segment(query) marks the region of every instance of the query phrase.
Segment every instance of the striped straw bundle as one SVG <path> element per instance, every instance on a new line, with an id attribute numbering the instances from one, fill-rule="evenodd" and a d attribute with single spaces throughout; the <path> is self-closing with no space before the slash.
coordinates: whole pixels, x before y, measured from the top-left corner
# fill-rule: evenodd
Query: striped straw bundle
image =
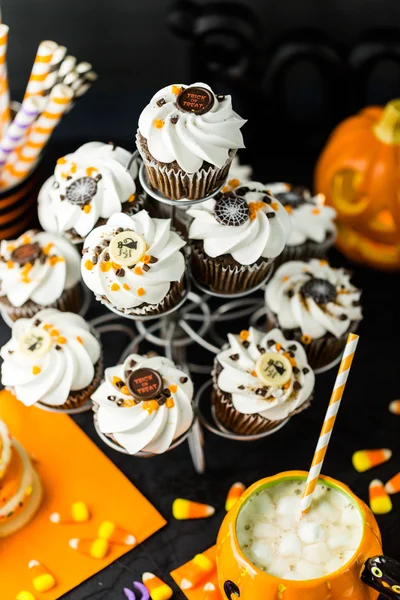
<path id="1" fill-rule="evenodd" d="M 45 40 L 39 44 L 21 107 L 12 121 L 11 117 L 6 58 L 9 27 L 3 24 L 0 17 L 0 192 L 22 182 L 33 170 L 45 145 L 65 112 L 69 111 L 79 97 L 83 96 L 97 78 L 97 74 L 92 69 L 92 65 L 85 61 L 78 63 L 75 57 L 67 54 L 67 48 L 52 41 Z"/>
<path id="2" fill-rule="evenodd" d="M 309 512 L 311 506 L 313 494 L 315 490 L 321 470 L 337 415 L 341 402 L 359 338 L 357 335 L 350 333 L 347 342 L 337 376 L 325 418 L 306 483 L 301 502 L 301 514 L 303 515 Z"/>

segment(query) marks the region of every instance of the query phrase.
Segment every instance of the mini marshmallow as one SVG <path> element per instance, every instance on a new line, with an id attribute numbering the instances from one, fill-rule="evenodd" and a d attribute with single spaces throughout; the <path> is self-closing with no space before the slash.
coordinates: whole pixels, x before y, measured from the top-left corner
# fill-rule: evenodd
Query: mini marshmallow
<path id="1" fill-rule="evenodd" d="M 278 537 L 280 533 L 279 529 L 273 525 L 263 522 L 259 522 L 254 525 L 253 532 L 253 537 L 256 538 L 269 539 L 273 539 Z"/>
<path id="2" fill-rule="evenodd" d="M 255 498 L 254 502 L 258 509 L 259 513 L 265 517 L 272 517 L 275 511 L 272 501 L 270 497 L 267 493 L 263 493 L 263 494 Z"/>
<path id="3" fill-rule="evenodd" d="M 272 557 L 272 552 L 267 541 L 257 540 L 251 544 L 250 551 L 255 558 L 257 562 L 266 567 L 267 567 L 272 560 L 273 556 Z"/>
<path id="4" fill-rule="evenodd" d="M 273 566 L 273 574 L 278 577 L 284 577 L 284 574 L 292 571 L 291 566 L 293 567 L 296 559 L 290 559 L 278 556 L 276 559 L 275 556 L 272 564 Z"/>
<path id="5" fill-rule="evenodd" d="M 302 579 L 312 579 L 322 577 L 324 574 L 324 566 L 322 565 L 318 566 L 307 561 L 302 559 L 297 562 L 296 568 L 296 573 L 301 575 Z"/>
<path id="6" fill-rule="evenodd" d="M 298 535 L 302 542 L 306 544 L 313 544 L 321 540 L 324 534 L 323 529 L 321 525 L 313 522 L 301 522 L 298 531 Z"/>
<path id="7" fill-rule="evenodd" d="M 293 514 L 299 513 L 300 501 L 299 497 L 289 496 L 285 496 L 280 498 L 277 505 L 276 511 L 278 515 L 292 517 Z"/>
<path id="8" fill-rule="evenodd" d="M 341 525 L 346 526 L 352 526 L 356 527 L 359 526 L 360 518 L 358 510 L 351 505 L 349 506 L 347 505 L 341 512 L 340 521 Z"/>
<path id="9" fill-rule="evenodd" d="M 328 561 L 332 554 L 328 546 L 325 542 L 319 542 L 314 544 L 308 545 L 303 548 L 303 555 L 306 560 L 312 563 L 321 565 L 322 562 Z"/>
<path id="10" fill-rule="evenodd" d="M 325 569 L 326 573 L 333 573 L 341 568 L 343 565 L 342 561 L 337 557 L 334 557 L 327 561 L 325 565 Z"/>
<path id="11" fill-rule="evenodd" d="M 279 547 L 279 551 L 280 555 L 285 557 L 294 556 L 300 556 L 302 551 L 302 547 L 300 541 L 295 533 L 287 533 L 282 536 L 281 541 Z"/>
<path id="12" fill-rule="evenodd" d="M 331 549 L 335 549 L 343 547 L 348 547 L 351 542 L 351 535 L 349 530 L 342 526 L 337 525 L 330 531 L 328 539 L 328 544 Z"/>
<path id="13" fill-rule="evenodd" d="M 335 523 L 339 521 L 340 515 L 338 511 L 333 508 L 332 504 L 325 500 L 323 500 L 316 504 L 315 509 L 313 512 L 313 520 L 322 524 L 329 522 L 330 523 Z"/>

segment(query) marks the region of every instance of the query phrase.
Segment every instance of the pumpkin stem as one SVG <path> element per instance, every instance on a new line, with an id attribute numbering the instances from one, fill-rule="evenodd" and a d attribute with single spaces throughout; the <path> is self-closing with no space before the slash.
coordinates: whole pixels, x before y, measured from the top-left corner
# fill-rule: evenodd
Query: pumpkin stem
<path id="1" fill-rule="evenodd" d="M 382 142 L 388 144 L 400 144 L 400 98 L 389 102 L 385 107 L 379 120 L 376 124 L 373 129 L 375 136 Z"/>

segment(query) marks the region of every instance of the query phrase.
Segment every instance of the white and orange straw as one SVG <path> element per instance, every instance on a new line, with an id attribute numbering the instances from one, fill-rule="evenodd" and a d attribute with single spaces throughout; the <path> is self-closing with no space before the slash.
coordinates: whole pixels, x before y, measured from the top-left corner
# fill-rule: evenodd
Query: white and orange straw
<path id="1" fill-rule="evenodd" d="M 10 123 L 10 102 L 8 78 L 6 57 L 8 40 L 9 27 L 4 24 L 0 24 L 0 134 L 3 135 Z"/>
<path id="2" fill-rule="evenodd" d="M 359 338 L 357 335 L 350 333 L 348 338 L 335 383 L 317 445 L 307 479 L 305 489 L 302 496 L 301 503 L 301 515 L 308 513 L 311 506 L 313 494 L 315 490 L 321 470 L 337 415 L 343 395 L 350 370 Z"/>
<path id="3" fill-rule="evenodd" d="M 45 87 L 45 81 L 50 71 L 52 58 L 54 53 L 59 46 L 53 41 L 42 41 L 39 45 L 32 69 L 25 93 L 24 98 L 25 99 L 30 96 L 35 95 L 42 95 Z"/>

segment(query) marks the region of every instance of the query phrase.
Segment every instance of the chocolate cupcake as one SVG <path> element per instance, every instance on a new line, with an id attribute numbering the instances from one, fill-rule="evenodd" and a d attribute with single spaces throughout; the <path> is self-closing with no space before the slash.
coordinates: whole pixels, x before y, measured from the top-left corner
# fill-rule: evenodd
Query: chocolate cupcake
<path id="1" fill-rule="evenodd" d="M 20 319 L 14 324 L 10 341 L 0 349 L 0 354 L 4 362 L 1 367 L 1 383 L 11 391 L 26 407 L 36 404 L 60 410 L 79 408 L 86 403 L 100 382 L 102 373 L 102 360 L 100 343 L 97 337 L 90 331 L 90 327 L 81 316 L 71 313 L 59 311 L 55 309 L 46 309 L 39 312 L 32 319 Z"/>
<path id="2" fill-rule="evenodd" d="M 333 208 L 325 205 L 320 195 L 312 196 L 309 190 L 305 187 L 281 183 L 269 183 L 265 185 L 270 191 L 282 204 L 291 216 L 292 224 L 292 229 L 283 252 L 275 264 L 275 266 L 291 260 L 306 260 L 312 258 L 323 258 L 334 244 L 336 237 L 336 227 L 334 223 L 336 212 Z"/>
<path id="3" fill-rule="evenodd" d="M 113 144 L 106 144 L 99 142 L 88 142 L 74 152 L 59 159 L 53 175 L 45 182 L 40 191 L 38 199 L 39 204 L 38 209 L 40 222 L 44 230 L 62 235 L 74 243 L 81 243 L 91 230 L 102 223 L 116 212 L 123 212 L 130 215 L 144 206 L 144 195 L 138 179 L 139 160 L 131 160 L 131 153 L 124 149 Z"/>
<path id="4" fill-rule="evenodd" d="M 192 424 L 194 416 L 192 405 L 193 391 L 193 384 L 189 377 L 170 360 L 160 356 L 142 356 L 133 354 L 128 356 L 124 363 L 105 370 L 104 381 L 92 396 L 98 429 L 119 447 L 132 455 L 142 451 L 154 454 L 160 454 L 166 452 L 174 442 L 186 432 Z"/>
<path id="5" fill-rule="evenodd" d="M 81 271 L 84 282 L 94 293 L 97 299 L 105 305 L 126 315 L 140 315 L 145 316 L 162 314 L 176 306 L 185 294 L 185 256 L 182 250 L 187 244 L 177 233 L 171 230 L 170 219 L 161 219 L 151 218 L 147 211 L 143 210 L 131 217 L 118 212 L 110 218 L 106 224 L 95 229 L 89 234 L 84 243 Z"/>
<path id="6" fill-rule="evenodd" d="M 287 419 L 307 408 L 311 401 L 315 380 L 314 374 L 307 362 L 305 351 L 298 342 L 287 340 L 279 329 L 275 329 L 266 334 L 253 328 L 238 335 L 228 334 L 229 346 L 225 348 L 216 356 L 213 375 L 213 393 L 212 400 L 216 416 L 225 428 L 237 434 L 246 436 L 265 433 L 278 427 Z"/>
<path id="7" fill-rule="evenodd" d="M 360 301 L 361 291 L 352 284 L 347 270 L 332 268 L 326 260 L 313 259 L 307 262 L 297 261 L 287 262 L 277 269 L 267 287 L 266 296 L 268 327 L 279 327 L 286 337 L 299 341 L 305 348 L 309 362 L 313 369 L 319 369 L 327 366 L 340 356 L 345 346 L 348 334 L 355 331 L 362 318 Z"/>
<path id="8" fill-rule="evenodd" d="M 203 198 L 215 191 L 225 180 L 237 149 L 245 147 L 240 129 L 246 121 L 240 118 L 232 109 L 231 95 L 215 95 L 209 86 L 203 83 L 196 83 L 188 86 L 182 84 L 167 86 L 156 93 L 140 115 L 136 143 L 145 165 L 151 186 L 159 191 L 166 197 L 174 200 L 187 199 L 193 200 Z"/>
<path id="9" fill-rule="evenodd" d="M 189 240 L 192 250 L 192 259 L 191 263 L 193 276 L 201 285 L 221 294 L 233 294 L 247 291 L 261 283 L 266 277 L 273 261 L 283 250 L 290 231 L 290 219 L 288 214 L 280 203 L 268 193 L 264 185 L 257 182 L 247 182 L 241 186 L 237 180 L 230 180 L 222 193 L 215 198 L 190 208 L 187 212 L 193 219 L 189 231 Z"/>
<path id="10" fill-rule="evenodd" d="M 80 255 L 71 243 L 59 236 L 45 232 L 30 230 L 15 240 L 2 240 L 0 247 L 0 308 L 11 320 L 15 321 L 20 318 L 30 318 L 45 307 L 53 307 L 63 311 L 79 312 L 80 306 L 80 298 L 78 284 L 80 280 Z"/>

